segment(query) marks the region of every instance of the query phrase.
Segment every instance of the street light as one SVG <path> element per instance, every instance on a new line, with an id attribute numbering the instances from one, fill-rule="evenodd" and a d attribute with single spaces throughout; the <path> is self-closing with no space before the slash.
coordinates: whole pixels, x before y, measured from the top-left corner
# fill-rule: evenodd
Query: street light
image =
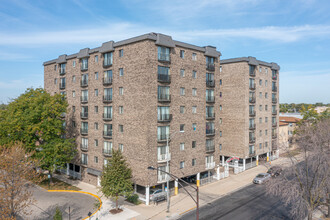
<path id="1" fill-rule="evenodd" d="M 172 177 L 172 178 L 177 180 L 178 184 L 180 184 L 180 185 L 192 199 L 196 204 L 196 220 L 199 220 L 199 188 L 198 186 L 194 187 L 185 181 L 178 177 L 165 171 L 161 170 L 158 168 L 152 167 L 154 166 L 150 166 L 146 169 L 153 170 L 155 170 L 163 172 L 167 174 Z M 193 197 L 185 188 L 179 181 L 180 180 L 191 187 L 196 191 L 196 201 Z"/>

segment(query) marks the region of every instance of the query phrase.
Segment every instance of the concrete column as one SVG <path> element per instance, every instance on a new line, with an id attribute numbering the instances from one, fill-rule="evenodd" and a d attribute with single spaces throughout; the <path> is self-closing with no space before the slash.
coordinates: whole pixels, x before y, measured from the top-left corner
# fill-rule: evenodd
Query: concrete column
<path id="1" fill-rule="evenodd" d="M 175 183 L 175 195 L 179 194 L 178 193 L 178 180 L 176 178 Z"/>
<path id="2" fill-rule="evenodd" d="M 279 150 L 276 150 L 276 157 L 279 158 Z"/>
<path id="3" fill-rule="evenodd" d="M 256 166 L 258 166 L 258 164 L 259 156 L 257 154 L 256 159 Z"/>
<path id="4" fill-rule="evenodd" d="M 150 203 L 150 186 L 146 186 L 146 194 L 145 192 L 146 198 L 146 205 L 149 205 Z"/>
<path id="5" fill-rule="evenodd" d="M 66 170 L 67 173 L 65 174 L 69 175 L 69 163 L 67 163 L 67 172 Z"/>
<path id="6" fill-rule="evenodd" d="M 211 178 L 210 173 L 211 175 L 210 170 L 208 170 L 208 176 L 209 182 L 211 182 Z"/>
<path id="7" fill-rule="evenodd" d="M 162 191 L 165 191 L 165 183 L 162 183 Z"/>
<path id="8" fill-rule="evenodd" d="M 134 193 L 137 193 L 137 186 L 135 182 L 134 185 Z"/>
<path id="9" fill-rule="evenodd" d="M 246 167 L 246 159 L 243 159 L 243 171 L 245 171 Z"/>
<path id="10" fill-rule="evenodd" d="M 200 185 L 200 173 L 197 173 L 196 177 L 197 177 L 196 185 L 199 187 Z"/>
<path id="11" fill-rule="evenodd" d="M 220 167 L 218 165 L 217 170 L 217 180 L 220 180 Z"/>
<path id="12" fill-rule="evenodd" d="M 269 160 L 269 152 L 267 152 L 267 163 Z"/>
<path id="13" fill-rule="evenodd" d="M 225 164 L 224 156 L 222 156 L 222 163 L 223 167 L 225 165 L 224 162 Z"/>

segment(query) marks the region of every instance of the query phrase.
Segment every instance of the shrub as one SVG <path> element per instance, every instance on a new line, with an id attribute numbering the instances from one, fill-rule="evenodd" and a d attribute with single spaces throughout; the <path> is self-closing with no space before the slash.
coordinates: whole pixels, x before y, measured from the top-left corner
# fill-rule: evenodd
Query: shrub
<path id="1" fill-rule="evenodd" d="M 136 205 L 139 205 L 141 203 L 139 199 L 139 196 L 137 194 L 133 194 L 127 197 L 127 201 L 132 203 Z"/>

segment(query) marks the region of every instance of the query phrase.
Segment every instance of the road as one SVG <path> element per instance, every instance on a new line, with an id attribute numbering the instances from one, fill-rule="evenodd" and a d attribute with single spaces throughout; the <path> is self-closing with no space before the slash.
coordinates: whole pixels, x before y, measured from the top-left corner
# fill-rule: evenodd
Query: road
<path id="1" fill-rule="evenodd" d="M 290 219 L 289 211 L 282 203 L 278 198 L 266 195 L 265 186 L 263 185 L 257 185 L 251 184 L 245 188 L 214 201 L 200 208 L 200 219 L 211 220 L 219 220 L 217 219 L 226 220 L 242 220 L 240 219 L 249 220 L 271 220 Z M 181 217 L 182 220 L 187 220 L 196 219 L 196 209 L 186 214 Z"/>

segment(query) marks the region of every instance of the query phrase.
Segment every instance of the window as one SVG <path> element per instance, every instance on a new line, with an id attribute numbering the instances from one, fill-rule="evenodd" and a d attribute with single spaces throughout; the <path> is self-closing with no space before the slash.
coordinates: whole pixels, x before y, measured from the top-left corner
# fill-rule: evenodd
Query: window
<path id="1" fill-rule="evenodd" d="M 76 77 L 74 76 L 72 76 L 72 82 L 75 83 L 76 81 Z"/>
<path id="2" fill-rule="evenodd" d="M 77 95 L 75 95 L 75 91 L 72 91 L 72 96 L 73 98 Z"/>
<path id="3" fill-rule="evenodd" d="M 61 89 L 65 89 L 66 85 L 66 78 L 60 78 L 60 87 Z"/>
<path id="4" fill-rule="evenodd" d="M 180 151 L 183 151 L 184 149 L 184 143 L 180 143 Z"/>
<path id="5" fill-rule="evenodd" d="M 220 66 L 219 71 L 222 72 L 222 66 Z"/>
<path id="6" fill-rule="evenodd" d="M 181 161 L 180 164 L 180 169 L 183 169 L 184 167 L 184 161 Z"/>
<path id="7" fill-rule="evenodd" d="M 157 134 L 158 140 L 166 140 L 169 135 L 170 129 L 170 127 L 168 126 L 158 126 L 157 130 Z"/>
<path id="8" fill-rule="evenodd" d="M 265 105 L 265 111 L 268 111 L 268 105 Z"/>
<path id="9" fill-rule="evenodd" d="M 104 59 L 103 62 L 103 66 L 111 66 L 113 61 L 113 53 L 111 52 L 109 53 L 104 53 L 103 55 Z"/>
<path id="10" fill-rule="evenodd" d="M 197 59 L 197 54 L 196 53 L 192 53 L 192 60 L 196 61 Z"/>
<path id="11" fill-rule="evenodd" d="M 97 113 L 98 113 L 98 106 L 94 106 L 94 112 Z"/>
<path id="12" fill-rule="evenodd" d="M 197 94 L 197 90 L 198 89 L 194 88 L 192 90 L 192 96 L 196 96 Z"/>
<path id="13" fill-rule="evenodd" d="M 119 125 L 119 132 L 123 133 L 123 125 Z"/>
<path id="14" fill-rule="evenodd" d="M 55 63 L 54 68 L 55 72 L 57 69 L 57 65 Z"/>
<path id="15" fill-rule="evenodd" d="M 88 149 L 88 138 L 81 138 L 81 148 L 86 149 Z"/>
<path id="16" fill-rule="evenodd" d="M 262 92 L 259 92 L 259 98 L 262 98 Z"/>
<path id="17" fill-rule="evenodd" d="M 269 122 L 268 121 L 268 117 L 265 117 L 265 123 Z"/>
<path id="18" fill-rule="evenodd" d="M 99 78 L 98 73 L 99 72 L 95 72 L 94 75 L 95 76 L 95 80 L 98 80 L 98 76 Z"/>
<path id="19" fill-rule="evenodd" d="M 212 122 L 207 122 L 206 125 L 206 134 L 209 135 L 207 134 L 214 135 L 215 130 L 214 129 L 214 123 Z"/>
<path id="20" fill-rule="evenodd" d="M 184 132 L 184 124 L 180 124 L 180 132 Z"/>
<path id="21" fill-rule="evenodd" d="M 119 52 L 119 57 L 123 57 L 123 49 L 120 49 Z"/>
<path id="22" fill-rule="evenodd" d="M 181 114 L 185 113 L 185 106 L 180 106 L 180 113 L 183 113 Z"/>
<path id="23" fill-rule="evenodd" d="M 262 117 L 259 118 L 259 123 L 262 123 Z"/>
<path id="24" fill-rule="evenodd" d="M 185 76 L 185 71 L 186 70 L 182 69 L 180 71 L 180 76 L 183 77 Z"/>
<path id="25" fill-rule="evenodd" d="M 193 131 L 196 131 L 196 125 L 197 127 L 196 123 L 193 123 L 192 125 Z"/>
<path id="26" fill-rule="evenodd" d="M 219 124 L 222 124 L 222 118 L 219 119 Z"/>
<path id="27" fill-rule="evenodd" d="M 112 101 L 112 88 L 105 88 L 104 91 L 104 95 L 103 100 L 106 101 Z"/>
<path id="28" fill-rule="evenodd" d="M 214 102 L 214 90 L 212 89 L 206 89 L 206 101 L 209 102 Z"/>
<path id="29" fill-rule="evenodd" d="M 76 67 L 76 61 L 73 61 L 72 66 L 75 67 Z"/>
<path id="30" fill-rule="evenodd" d="M 111 155 L 112 151 L 112 142 L 106 141 L 104 141 L 103 152 L 105 154 Z"/>
<path id="31" fill-rule="evenodd" d="M 197 112 L 197 106 L 192 106 L 192 113 L 196 114 Z"/>
<path id="32" fill-rule="evenodd" d="M 57 79 L 55 78 L 54 83 L 56 86 L 57 82 Z"/>
<path id="33" fill-rule="evenodd" d="M 268 68 L 265 68 L 265 73 L 267 76 L 268 72 Z"/>
<path id="34" fill-rule="evenodd" d="M 88 68 L 88 58 L 82 58 L 81 61 L 81 70 L 87 70 Z"/>
<path id="35" fill-rule="evenodd" d="M 104 159 L 104 167 L 106 167 L 108 163 L 108 160 L 106 159 Z"/>
<path id="36" fill-rule="evenodd" d="M 259 110 L 262 111 L 262 105 L 259 105 Z"/>
<path id="37" fill-rule="evenodd" d="M 222 110 L 222 106 L 221 104 L 219 108 L 220 110 L 221 112 Z"/>
<path id="38" fill-rule="evenodd" d="M 196 158 L 192 159 L 192 166 L 195 166 L 196 164 L 196 159 L 194 159 Z"/>
<path id="39" fill-rule="evenodd" d="M 82 92 L 81 96 L 81 100 L 85 102 L 89 101 L 88 100 L 88 90 L 84 90 L 80 91 Z"/>
<path id="40" fill-rule="evenodd" d="M 262 67 L 259 67 L 259 72 L 262 72 Z"/>
<path id="41" fill-rule="evenodd" d="M 96 121 L 94 124 L 94 129 L 97 130 L 98 130 L 98 123 Z"/>
<path id="42" fill-rule="evenodd" d="M 214 107 L 212 106 L 206 106 L 206 117 L 207 119 L 212 118 L 214 118 Z"/>
<path id="43" fill-rule="evenodd" d="M 88 155 L 86 154 L 82 154 L 81 157 L 81 164 L 83 165 L 87 165 L 88 163 Z"/>
<path id="44" fill-rule="evenodd" d="M 98 55 L 95 55 L 95 62 L 98 63 Z"/>
<path id="45" fill-rule="evenodd" d="M 219 144 L 219 150 L 222 150 L 222 144 Z"/>
<path id="46" fill-rule="evenodd" d="M 266 91 L 265 96 L 266 100 L 268 97 L 268 93 Z"/>
<path id="47" fill-rule="evenodd" d="M 268 81 L 266 79 L 265 81 L 265 87 L 269 86 L 268 85 Z"/>
<path id="48" fill-rule="evenodd" d="M 82 74 L 81 79 L 81 86 L 87 86 L 88 84 L 88 74 Z"/>
<path id="49" fill-rule="evenodd" d="M 268 130 L 266 128 L 265 132 L 265 136 L 269 135 L 268 134 Z"/>
<path id="50" fill-rule="evenodd" d="M 219 134 L 221 138 L 222 136 L 222 131 L 219 131 Z"/>
<path id="51" fill-rule="evenodd" d="M 95 96 L 98 96 L 98 89 L 95 89 L 94 92 Z"/>
<path id="52" fill-rule="evenodd" d="M 289 123 L 289 127 L 292 127 L 293 125 L 293 123 Z"/>
<path id="53" fill-rule="evenodd" d="M 119 71 L 119 76 L 123 76 L 124 75 L 123 68 L 120 68 Z"/>
<path id="54" fill-rule="evenodd" d="M 259 83 L 259 85 L 262 86 L 262 80 L 260 78 Z"/>
<path id="55" fill-rule="evenodd" d="M 259 144 L 259 149 L 262 149 L 262 143 Z"/>
<path id="56" fill-rule="evenodd" d="M 76 127 L 76 122 L 74 121 L 72 121 L 72 127 L 76 128 L 74 127 Z"/>
<path id="57" fill-rule="evenodd" d="M 119 114 L 123 114 L 123 110 L 124 112 L 123 106 L 119 106 Z"/>
<path id="58" fill-rule="evenodd" d="M 268 142 L 265 142 L 264 147 L 267 148 L 268 146 Z"/>
<path id="59" fill-rule="evenodd" d="M 112 106 L 104 106 L 103 117 L 103 119 L 112 119 Z"/>
<path id="60" fill-rule="evenodd" d="M 94 156 L 94 163 L 98 163 L 98 157 L 96 156 Z"/>
<path id="61" fill-rule="evenodd" d="M 183 60 L 184 56 L 184 52 L 186 52 L 184 50 L 180 50 L 180 56 Z"/>
<path id="62" fill-rule="evenodd" d="M 222 92 L 220 92 L 220 97 L 222 97 Z"/>
<path id="63" fill-rule="evenodd" d="M 124 90 L 123 87 L 119 87 L 119 95 L 123 95 Z"/>
<path id="64" fill-rule="evenodd" d="M 196 79 L 197 77 L 197 73 L 194 69 L 192 72 L 192 78 Z"/>
<path id="65" fill-rule="evenodd" d="M 119 144 L 119 145 L 118 149 L 122 152 L 123 152 L 123 148 L 124 148 L 123 144 Z"/>
<path id="66" fill-rule="evenodd" d="M 222 85 L 222 79 L 220 79 L 219 85 Z"/>
<path id="67" fill-rule="evenodd" d="M 110 137 L 112 137 L 112 124 L 104 124 L 104 127 L 103 136 Z"/>
<path id="68" fill-rule="evenodd" d="M 98 147 L 98 139 L 94 139 L 94 146 L 97 147 Z"/>
<path id="69" fill-rule="evenodd" d="M 180 95 L 183 96 L 185 95 L 185 88 L 181 87 L 180 90 Z"/>
<path id="70" fill-rule="evenodd" d="M 89 117 L 88 116 L 88 106 L 82 106 L 81 109 L 81 116 L 85 118 Z"/>
<path id="71" fill-rule="evenodd" d="M 74 113 L 76 109 L 75 106 L 72 106 L 72 110 Z"/>
<path id="72" fill-rule="evenodd" d="M 170 48 L 158 46 L 158 60 L 163 61 L 170 61 Z"/>
<path id="73" fill-rule="evenodd" d="M 262 130 L 259 131 L 259 136 L 262 136 Z"/>
<path id="74" fill-rule="evenodd" d="M 192 148 L 195 148 L 196 146 L 196 141 L 192 141 Z"/>

